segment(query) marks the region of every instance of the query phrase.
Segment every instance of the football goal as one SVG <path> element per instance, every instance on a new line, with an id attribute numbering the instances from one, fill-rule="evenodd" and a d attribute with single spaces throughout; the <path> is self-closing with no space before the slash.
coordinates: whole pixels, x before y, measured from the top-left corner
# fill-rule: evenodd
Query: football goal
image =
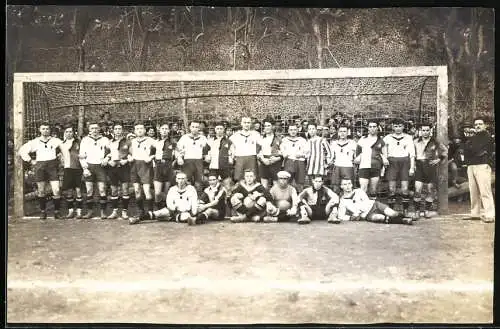
<path id="1" fill-rule="evenodd" d="M 259 119 L 269 116 L 276 118 L 285 125 L 297 117 L 324 123 L 336 112 L 341 112 L 353 122 L 369 119 L 387 119 L 399 117 L 415 123 L 426 122 L 435 125 L 437 137 L 446 144 L 448 140 L 447 123 L 448 83 L 446 66 L 420 66 L 416 67 L 390 67 L 228 71 L 126 72 L 65 72 L 15 73 L 13 87 L 14 105 L 13 114 L 15 151 L 28 140 L 37 136 L 39 123 L 46 120 L 53 124 L 77 123 L 81 131 L 89 119 L 98 119 L 105 113 L 109 112 L 112 120 L 118 120 L 124 123 L 125 129 L 130 129 L 136 121 L 149 122 L 154 125 L 160 122 L 176 122 L 185 127 L 191 119 L 203 120 L 209 123 L 223 120 L 237 124 L 242 116 L 249 116 Z M 22 218 L 25 214 L 25 169 L 21 158 L 15 155 L 13 176 L 14 182 L 14 216 Z M 440 213 L 448 212 L 447 166 L 443 165 L 440 169 L 438 188 L 438 205 Z"/>

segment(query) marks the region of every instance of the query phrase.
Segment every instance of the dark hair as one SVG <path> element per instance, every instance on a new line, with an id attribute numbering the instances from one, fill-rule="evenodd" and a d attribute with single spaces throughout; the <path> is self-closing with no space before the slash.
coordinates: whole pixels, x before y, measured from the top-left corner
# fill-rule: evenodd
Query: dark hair
<path id="1" fill-rule="evenodd" d="M 253 169 L 247 168 L 242 171 L 245 173 L 250 172 L 254 174 L 255 176 L 255 171 Z"/>
<path id="2" fill-rule="evenodd" d="M 402 119 L 398 118 L 394 118 L 391 123 L 391 124 L 395 125 L 393 124 L 397 125 L 404 124 L 404 121 Z"/>
<path id="3" fill-rule="evenodd" d="M 264 125 L 266 122 L 272 124 L 270 125 L 274 125 L 275 124 L 274 120 L 270 117 L 267 117 L 263 119 L 262 122 Z"/>
<path id="4" fill-rule="evenodd" d="M 224 123 L 225 122 L 215 122 L 214 126 L 213 126 L 214 128 L 218 126 L 222 126 L 225 130 L 226 127 Z"/>
<path id="5" fill-rule="evenodd" d="M 123 129 L 124 125 L 122 121 L 114 121 L 111 126 L 112 130 L 113 129 L 117 126 L 121 126 Z"/>
<path id="6" fill-rule="evenodd" d="M 314 180 L 318 178 L 321 178 L 322 181 L 324 181 L 324 177 L 321 175 L 314 175 L 312 178 L 312 180 Z"/>
<path id="7" fill-rule="evenodd" d="M 347 125 L 341 124 L 342 125 L 338 126 L 337 131 L 341 129 L 341 128 L 345 128 L 345 129 L 349 130 L 349 127 Z"/>

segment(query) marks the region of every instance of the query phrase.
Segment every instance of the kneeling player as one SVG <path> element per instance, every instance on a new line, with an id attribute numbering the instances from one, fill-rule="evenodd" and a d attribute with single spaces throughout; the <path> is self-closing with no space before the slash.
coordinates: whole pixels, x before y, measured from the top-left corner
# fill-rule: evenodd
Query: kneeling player
<path id="1" fill-rule="evenodd" d="M 260 183 L 256 182 L 254 170 L 248 169 L 244 171 L 244 179 L 237 184 L 234 190 L 230 201 L 233 208 L 236 211 L 237 215 L 230 218 L 231 222 L 245 222 L 251 220 L 255 222 L 259 222 L 265 214 L 265 209 L 267 201 L 271 199 L 269 193 Z"/>
<path id="2" fill-rule="evenodd" d="M 263 218 L 263 222 L 276 222 L 287 221 L 296 218 L 298 207 L 298 195 L 295 187 L 289 185 L 289 179 L 291 178 L 291 174 L 286 171 L 281 171 L 277 173 L 278 182 L 270 190 L 271 200 L 267 204 L 267 216 Z"/>
<path id="3" fill-rule="evenodd" d="M 187 220 L 189 225 L 201 224 L 205 223 L 209 220 L 221 220 L 225 217 L 226 197 L 226 191 L 219 181 L 217 177 L 218 176 L 216 172 L 209 172 L 208 179 L 209 186 L 203 191 L 199 200 L 198 209 L 198 213 L 196 217 L 191 217 Z"/>
<path id="4" fill-rule="evenodd" d="M 185 173 L 179 172 L 176 176 L 176 185 L 171 187 L 168 192 L 166 198 L 166 207 L 155 211 L 147 211 L 139 217 L 131 218 L 128 223 L 132 225 L 144 220 L 153 220 L 165 218 L 168 220 L 172 220 L 178 222 L 185 222 L 192 221 L 192 217 L 196 216 L 198 205 L 198 198 L 196 190 L 193 186 L 187 184 L 187 177 Z"/>
<path id="5" fill-rule="evenodd" d="M 412 225 L 412 219 L 404 216 L 381 202 L 370 199 L 366 193 L 360 188 L 353 190 L 353 185 L 351 179 L 342 179 L 341 184 L 342 196 L 340 201 L 337 219 L 345 221 L 350 220 L 364 220 L 374 222 L 393 224 L 403 224 Z"/>
<path id="6" fill-rule="evenodd" d="M 300 217 L 297 222 L 300 224 L 306 224 L 310 223 L 312 219 L 319 220 L 327 218 L 328 222 L 335 223 L 341 222 L 337 218 L 337 214 L 339 199 L 338 195 L 334 193 L 331 189 L 323 185 L 323 176 L 314 176 L 312 180 L 312 187 L 305 188 L 298 196 L 299 201 Z"/>

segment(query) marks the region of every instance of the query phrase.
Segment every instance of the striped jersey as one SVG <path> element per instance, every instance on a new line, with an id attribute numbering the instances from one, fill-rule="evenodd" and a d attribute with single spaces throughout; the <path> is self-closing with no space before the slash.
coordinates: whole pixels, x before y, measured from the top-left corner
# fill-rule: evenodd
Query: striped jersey
<path id="1" fill-rule="evenodd" d="M 356 155 L 356 151 L 357 147 L 356 142 L 352 140 L 346 140 L 342 141 L 338 140 L 333 140 L 330 144 L 334 159 L 334 165 L 338 167 L 353 167 L 353 161 Z"/>
<path id="2" fill-rule="evenodd" d="M 324 138 L 317 136 L 313 137 L 308 140 L 310 153 L 307 162 L 307 175 L 325 175 L 327 166 L 332 160 L 332 153 L 328 142 Z"/>
<path id="3" fill-rule="evenodd" d="M 231 142 L 229 138 L 222 136 L 224 137 L 211 139 L 209 142 L 210 151 L 209 152 L 210 156 L 210 160 L 209 169 L 221 169 L 229 167 L 229 157 L 231 154 Z"/>
<path id="4" fill-rule="evenodd" d="M 182 136 L 177 143 L 177 149 L 180 155 L 185 159 L 203 159 L 203 156 L 207 154 L 209 149 L 208 142 L 207 138 L 203 135 L 194 136 L 188 133 Z"/>
<path id="5" fill-rule="evenodd" d="M 96 164 L 101 164 L 101 163 L 110 150 L 110 142 L 108 138 L 101 136 L 94 138 L 90 136 L 84 136 L 80 144 L 80 157 L 83 168 L 84 167 L 83 163 Z"/>
<path id="6" fill-rule="evenodd" d="M 173 161 L 175 156 L 176 145 L 175 144 L 171 142 L 169 138 L 165 138 L 167 139 L 160 139 L 155 141 L 156 143 L 155 147 L 156 151 L 155 152 L 155 159 L 158 160 L 162 160 Z"/>
<path id="7" fill-rule="evenodd" d="M 383 163 L 382 160 L 382 153 L 385 143 L 381 137 L 377 136 L 372 136 L 368 135 L 360 138 L 357 143 L 357 149 L 356 154 L 361 156 L 360 157 L 359 169 L 371 168 L 375 168 L 380 169 Z"/>
<path id="8" fill-rule="evenodd" d="M 400 158 L 407 157 L 415 157 L 415 148 L 414 144 L 413 139 L 410 135 L 403 133 L 399 135 L 396 135 L 392 133 L 384 137 L 384 141 L 386 145 L 387 149 L 387 157 L 396 157 Z"/>
<path id="9" fill-rule="evenodd" d="M 30 153 L 35 153 L 35 161 L 46 161 L 55 160 L 57 157 L 57 150 L 60 149 L 62 142 L 59 138 L 55 137 L 50 137 L 45 140 L 42 137 L 38 137 L 26 143 L 20 148 L 19 153 L 22 159 L 27 162 L 31 161 Z"/>
<path id="10" fill-rule="evenodd" d="M 130 154 L 131 141 L 124 137 L 123 137 L 119 139 L 118 140 L 114 139 L 110 141 L 110 151 L 111 161 L 116 161 L 123 160 L 127 159 L 129 154 Z"/>
<path id="11" fill-rule="evenodd" d="M 70 139 L 64 140 L 61 145 L 61 150 L 63 161 L 64 168 L 81 169 L 80 159 L 79 158 L 79 154 L 80 144 L 78 140 L 74 138 Z"/>
<path id="12" fill-rule="evenodd" d="M 281 138 L 280 138 L 274 134 L 272 134 L 268 136 L 265 135 L 261 137 L 261 148 L 260 153 L 264 156 L 279 156 L 280 154 L 280 150 Z"/>
<path id="13" fill-rule="evenodd" d="M 280 149 L 281 153 L 285 159 L 288 159 L 301 161 L 305 161 L 309 154 L 309 143 L 305 138 L 298 136 L 293 137 L 289 136 L 283 137 L 280 145 Z"/>
<path id="14" fill-rule="evenodd" d="M 133 159 L 143 161 L 149 161 L 155 150 L 156 142 L 153 138 L 145 136 L 141 138 L 139 137 L 133 139 L 131 143 L 131 154 Z"/>
<path id="15" fill-rule="evenodd" d="M 256 131 L 252 130 L 246 131 L 240 130 L 231 135 L 230 139 L 233 144 L 233 155 L 238 157 L 241 156 L 248 156 L 257 155 L 260 149 L 261 141 L 261 135 Z"/>

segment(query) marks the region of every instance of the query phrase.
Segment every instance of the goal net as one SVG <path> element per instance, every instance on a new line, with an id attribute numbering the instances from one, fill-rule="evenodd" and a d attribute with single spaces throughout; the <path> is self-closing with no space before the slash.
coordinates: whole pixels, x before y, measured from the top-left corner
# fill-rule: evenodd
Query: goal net
<path id="1" fill-rule="evenodd" d="M 395 68 L 326 69 L 298 70 L 182 72 L 144 72 L 122 73 L 115 72 L 83 73 L 15 73 L 15 82 L 21 95 L 17 95 L 15 129 L 22 132 L 22 139 L 18 136 L 17 145 L 37 136 L 39 123 L 48 119 L 53 125 L 77 122 L 79 107 L 85 108 L 85 120 L 99 120 L 104 113 L 110 112 L 112 121 L 123 121 L 126 130 L 131 130 L 135 121 L 149 122 L 153 126 L 161 122 L 177 122 L 183 127 L 192 119 L 203 120 L 210 124 L 223 120 L 237 126 L 242 116 L 249 116 L 261 120 L 269 115 L 281 123 L 284 128 L 293 122 L 292 118 L 308 119 L 323 124 L 336 112 L 342 112 L 354 127 L 368 119 L 387 121 L 396 117 L 416 123 L 423 122 L 435 124 L 439 137 L 447 140 L 446 113 L 446 86 L 442 83 L 446 78 L 446 67 L 401 67 Z M 23 184 L 16 184 L 16 191 Z"/>

